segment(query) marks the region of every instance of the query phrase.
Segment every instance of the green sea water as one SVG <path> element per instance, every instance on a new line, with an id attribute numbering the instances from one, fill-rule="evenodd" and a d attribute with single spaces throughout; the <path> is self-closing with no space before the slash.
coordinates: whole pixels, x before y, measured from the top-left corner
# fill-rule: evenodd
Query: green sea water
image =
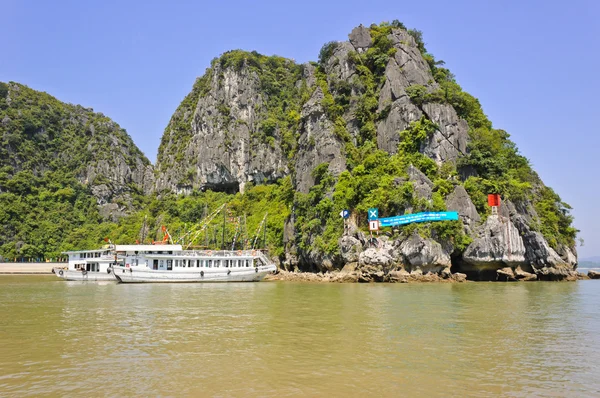
<path id="1" fill-rule="evenodd" d="M 277 282 L 214 284 L 133 284 L 66 282 L 51 276 L 0 276 L 0 397 L 51 396 L 213 396 L 223 397 L 348 396 L 519 396 L 600 396 L 600 281 L 569 282 L 430 284 L 312 284 Z"/>

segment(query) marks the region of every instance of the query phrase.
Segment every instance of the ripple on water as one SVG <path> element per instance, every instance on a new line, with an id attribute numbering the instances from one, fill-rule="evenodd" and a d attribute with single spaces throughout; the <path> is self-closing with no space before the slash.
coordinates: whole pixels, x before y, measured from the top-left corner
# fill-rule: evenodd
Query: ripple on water
<path id="1" fill-rule="evenodd" d="M 390 285 L 263 283 L 231 284 L 133 285 L 66 283 L 32 277 L 0 278 L 0 395 L 16 396 L 57 395 L 165 395 L 234 396 L 365 395 L 387 396 L 410 395 L 437 396 L 597 396 L 600 392 L 600 305 L 598 282 L 509 284 L 489 283 L 451 285 L 440 284 Z"/>

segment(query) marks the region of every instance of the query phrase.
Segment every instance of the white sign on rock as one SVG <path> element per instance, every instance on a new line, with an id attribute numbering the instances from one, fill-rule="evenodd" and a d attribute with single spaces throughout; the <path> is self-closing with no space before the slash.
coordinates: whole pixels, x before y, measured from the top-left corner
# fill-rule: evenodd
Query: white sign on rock
<path id="1" fill-rule="evenodd" d="M 370 220 L 369 223 L 369 230 L 372 231 L 378 231 L 379 229 L 379 221 L 377 220 Z"/>

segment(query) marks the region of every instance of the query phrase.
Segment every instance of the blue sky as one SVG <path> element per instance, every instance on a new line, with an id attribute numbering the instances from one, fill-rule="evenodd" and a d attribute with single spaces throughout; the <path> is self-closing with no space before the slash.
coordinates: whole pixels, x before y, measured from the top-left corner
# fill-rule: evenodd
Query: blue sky
<path id="1" fill-rule="evenodd" d="M 464 89 L 479 98 L 494 126 L 509 132 L 523 154 L 528 157 L 545 182 L 552 187 L 571 205 L 585 245 L 579 249 L 581 258 L 600 254 L 600 211 L 596 208 L 600 191 L 599 175 L 600 143 L 597 115 L 600 108 L 600 77 L 595 71 L 600 63 L 600 2 L 591 0 L 553 1 L 501 1 L 357 1 L 351 0 L 287 2 L 283 1 L 103 1 L 54 1 L 0 0 L 0 81 L 16 81 L 49 93 L 61 100 L 90 107 L 110 117 L 126 129 L 143 152 L 154 162 L 161 135 L 177 105 L 190 90 L 195 78 L 203 74 L 211 59 L 230 49 L 256 50 L 265 54 L 276 54 L 304 62 L 316 59 L 321 46 L 329 40 L 344 40 L 354 26 L 398 19 L 410 27 L 422 30 L 428 50 L 446 63 Z"/>

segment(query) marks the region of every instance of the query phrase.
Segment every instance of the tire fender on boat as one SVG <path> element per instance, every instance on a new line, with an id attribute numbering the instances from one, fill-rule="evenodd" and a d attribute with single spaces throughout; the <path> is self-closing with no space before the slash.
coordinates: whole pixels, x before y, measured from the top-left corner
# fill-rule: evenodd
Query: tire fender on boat
<path id="1" fill-rule="evenodd" d="M 256 267 L 255 270 L 256 273 L 258 273 L 258 267 Z"/>
<path id="2" fill-rule="evenodd" d="M 231 271 L 230 268 L 227 272 L 227 275 L 230 275 Z"/>
<path id="3" fill-rule="evenodd" d="M 204 277 L 204 271 L 201 271 L 200 273 L 201 277 Z"/>
<path id="4" fill-rule="evenodd" d="M 63 276 L 64 273 L 63 270 L 59 270 L 58 274 L 61 276 Z"/>
<path id="5" fill-rule="evenodd" d="M 107 270 L 107 274 L 110 274 L 111 273 L 111 269 L 109 267 Z"/>

